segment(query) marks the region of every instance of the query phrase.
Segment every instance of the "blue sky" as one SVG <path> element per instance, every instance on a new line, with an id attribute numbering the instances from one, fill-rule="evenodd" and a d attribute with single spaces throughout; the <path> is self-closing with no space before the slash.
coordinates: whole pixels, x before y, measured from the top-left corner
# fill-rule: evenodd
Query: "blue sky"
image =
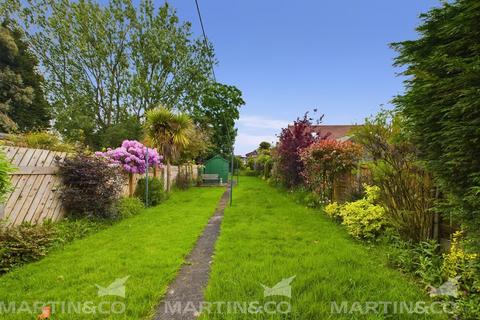
<path id="1" fill-rule="evenodd" d="M 404 0 L 400 1 L 380 0 L 301 0 L 297 1 L 277 0 L 199 0 L 207 35 L 214 45 L 219 64 L 216 68 L 217 81 L 234 85 L 242 91 L 246 105 L 242 108 L 240 119 L 237 123 L 239 133 L 235 148 L 236 154 L 243 154 L 256 148 L 261 140 L 274 141 L 281 128 L 308 110 L 318 108 L 319 112 L 325 114 L 324 124 L 344 124 L 361 123 L 365 117 L 375 113 L 382 104 L 387 105 L 394 95 L 403 92 L 402 78 L 395 75 L 400 71 L 391 66 L 395 52 L 388 47 L 388 43 L 416 38 L 415 28 L 419 23 L 418 15 L 439 4 L 437 0 Z M 180 19 L 192 21 L 194 33 L 200 35 L 200 26 L 196 14 L 194 0 L 169 0 L 170 4 L 175 7 Z"/>

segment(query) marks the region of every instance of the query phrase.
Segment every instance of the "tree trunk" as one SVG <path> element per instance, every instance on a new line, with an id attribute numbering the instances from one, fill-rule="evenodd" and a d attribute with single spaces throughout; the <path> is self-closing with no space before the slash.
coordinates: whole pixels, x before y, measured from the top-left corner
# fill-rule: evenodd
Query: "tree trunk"
<path id="1" fill-rule="evenodd" d="M 171 162 L 167 161 L 167 172 L 166 177 L 167 177 L 166 179 L 167 181 L 166 180 L 167 192 L 171 191 L 170 190 L 170 178 L 171 172 L 170 167 L 170 163 Z"/>
<path id="2" fill-rule="evenodd" d="M 129 197 L 133 197 L 134 192 L 133 183 L 133 174 L 131 173 L 128 174 L 129 184 Z"/>

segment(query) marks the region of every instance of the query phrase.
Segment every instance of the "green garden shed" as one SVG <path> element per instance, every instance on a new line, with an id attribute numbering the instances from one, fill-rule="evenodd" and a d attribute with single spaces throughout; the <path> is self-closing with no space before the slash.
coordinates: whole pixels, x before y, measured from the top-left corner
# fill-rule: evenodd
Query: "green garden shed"
<path id="1" fill-rule="evenodd" d="M 228 181 L 229 169 L 229 162 L 218 154 L 210 159 L 205 162 L 204 167 L 204 173 L 207 174 L 218 174 L 218 177 L 221 179 L 222 183 L 226 183 Z"/>

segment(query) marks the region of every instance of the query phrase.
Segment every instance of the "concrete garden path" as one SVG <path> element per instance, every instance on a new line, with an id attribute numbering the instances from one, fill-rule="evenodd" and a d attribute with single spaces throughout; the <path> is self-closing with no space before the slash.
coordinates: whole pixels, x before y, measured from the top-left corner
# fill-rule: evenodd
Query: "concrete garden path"
<path id="1" fill-rule="evenodd" d="M 200 320 L 267 320 L 379 319 L 412 319 L 445 319 L 446 315 L 433 309 L 427 309 L 429 313 L 416 313 L 412 311 L 417 305 L 430 306 L 431 301 L 423 287 L 390 266 L 387 258 L 391 252 L 389 248 L 380 244 L 366 243 L 353 239 L 342 226 L 326 216 L 322 210 L 308 208 L 298 201 L 299 194 L 274 187 L 257 177 L 241 177 L 241 182 L 235 189 L 235 204 L 226 208 L 220 235 L 215 246 L 215 255 L 205 295 L 205 308 Z M 402 306 L 408 306 L 401 311 Z"/>
<path id="2" fill-rule="evenodd" d="M 229 199 L 229 189 L 227 189 L 221 198 L 213 216 L 210 219 L 202 234 L 198 240 L 194 248 L 186 259 L 185 263 L 179 272 L 177 277 L 169 286 L 166 295 L 159 305 L 155 318 L 157 320 L 175 320 L 179 319 L 183 320 L 196 319 L 198 316 L 198 311 L 204 300 L 204 290 L 208 282 L 210 273 L 212 258 L 214 251 L 215 243 L 219 234 L 225 208 Z"/>

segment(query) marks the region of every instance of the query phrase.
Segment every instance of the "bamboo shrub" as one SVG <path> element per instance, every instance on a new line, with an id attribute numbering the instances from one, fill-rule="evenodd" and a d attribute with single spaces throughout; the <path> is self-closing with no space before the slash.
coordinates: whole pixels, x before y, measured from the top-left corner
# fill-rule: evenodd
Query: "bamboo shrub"
<path id="1" fill-rule="evenodd" d="M 355 138 L 358 143 L 362 144 L 370 159 L 368 163 L 374 184 L 380 187 L 380 200 L 386 209 L 386 214 L 390 224 L 397 230 L 401 237 L 415 241 L 422 241 L 432 238 L 434 213 L 432 211 L 435 199 L 435 187 L 430 174 L 426 172 L 418 161 L 416 147 L 408 142 L 408 137 L 403 136 L 401 119 L 396 115 L 386 112 L 382 112 L 373 119 L 367 119 L 365 125 L 355 130 Z"/>

